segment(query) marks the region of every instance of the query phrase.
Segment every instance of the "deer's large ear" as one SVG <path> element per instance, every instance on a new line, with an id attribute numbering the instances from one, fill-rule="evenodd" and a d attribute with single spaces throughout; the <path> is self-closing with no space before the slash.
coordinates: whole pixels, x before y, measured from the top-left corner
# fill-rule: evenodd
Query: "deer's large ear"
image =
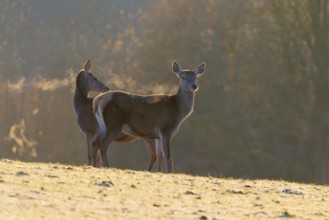
<path id="1" fill-rule="evenodd" d="M 182 71 L 181 67 L 178 63 L 178 62 L 174 60 L 172 64 L 172 68 L 173 72 L 179 76 L 180 75 Z"/>
<path id="2" fill-rule="evenodd" d="M 91 61 L 88 59 L 85 64 L 84 67 L 86 73 L 89 73 L 91 69 Z"/>
<path id="3" fill-rule="evenodd" d="M 195 70 L 196 75 L 199 76 L 203 74 L 205 72 L 206 64 L 205 62 L 204 62 L 200 64 Z"/>

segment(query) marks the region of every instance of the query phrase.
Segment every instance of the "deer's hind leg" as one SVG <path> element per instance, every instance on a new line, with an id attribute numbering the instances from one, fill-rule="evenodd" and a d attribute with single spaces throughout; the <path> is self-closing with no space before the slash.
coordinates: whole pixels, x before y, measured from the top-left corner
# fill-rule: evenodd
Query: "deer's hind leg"
<path id="1" fill-rule="evenodd" d="M 157 164 L 156 171 L 159 172 L 161 171 L 161 165 L 163 156 L 162 145 L 161 140 L 159 139 L 155 139 L 156 145 L 156 158 Z"/>

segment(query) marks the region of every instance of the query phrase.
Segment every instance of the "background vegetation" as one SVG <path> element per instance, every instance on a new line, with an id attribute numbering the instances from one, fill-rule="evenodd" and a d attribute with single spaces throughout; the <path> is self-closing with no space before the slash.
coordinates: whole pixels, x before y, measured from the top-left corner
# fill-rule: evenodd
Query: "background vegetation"
<path id="1" fill-rule="evenodd" d="M 82 0 L 45 2 L 41 0 L 2 0 L 0 4 L 0 100 L 0 157 L 21 159 L 27 161 L 46 161 L 82 164 L 87 162 L 87 150 L 84 138 L 77 125 L 72 105 L 75 76 L 87 58 L 92 59 L 93 72 L 112 89 L 119 89 L 139 93 L 167 92 L 174 93 L 179 82 L 171 72 L 170 64 L 174 58 L 186 68 L 193 68 L 204 60 L 207 64 L 206 74 L 200 79 L 200 89 L 197 94 L 195 112 L 183 125 L 172 143 L 176 171 L 204 175 L 208 174 L 247 178 L 272 178 L 308 182 L 329 183 L 329 37 L 328 0 L 182 0 L 177 1 L 127 0 L 108 1 L 104 0 Z M 129 144 L 113 144 L 109 151 L 111 166 L 123 168 L 146 169 L 147 154 L 142 141 Z"/>

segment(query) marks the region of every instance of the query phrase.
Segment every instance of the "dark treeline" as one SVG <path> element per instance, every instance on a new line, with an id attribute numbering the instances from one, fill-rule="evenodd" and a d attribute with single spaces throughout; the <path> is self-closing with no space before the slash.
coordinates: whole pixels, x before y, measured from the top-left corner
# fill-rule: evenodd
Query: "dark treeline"
<path id="1" fill-rule="evenodd" d="M 70 1 L 56 1 L 48 5 L 40 0 L 24 0 L 12 1 L 0 1 L 0 74 L 1 79 L 0 102 L 1 119 L 0 124 L 0 158 L 14 158 L 29 161 L 45 161 L 81 164 L 87 163 L 87 148 L 84 138 L 77 125 L 72 103 L 75 76 L 86 60 L 91 59 L 93 72 L 112 89 L 118 89 L 142 94 L 163 92 L 174 93 L 178 84 L 178 79 L 171 71 L 171 61 L 176 58 L 185 68 L 193 68 L 204 60 L 207 64 L 207 70 L 200 80 L 200 88 L 196 96 L 195 112 L 182 126 L 179 133 L 173 140 L 173 153 L 176 171 L 202 175 L 228 176 L 246 178 L 261 178 L 282 179 L 305 182 L 329 183 L 329 34 L 329 4 L 327 0 L 226 0 L 132 1 L 78 0 Z M 147 153 L 141 141 L 128 144 L 113 144 L 109 150 L 110 165 L 114 167 L 145 170 L 147 163 Z"/>

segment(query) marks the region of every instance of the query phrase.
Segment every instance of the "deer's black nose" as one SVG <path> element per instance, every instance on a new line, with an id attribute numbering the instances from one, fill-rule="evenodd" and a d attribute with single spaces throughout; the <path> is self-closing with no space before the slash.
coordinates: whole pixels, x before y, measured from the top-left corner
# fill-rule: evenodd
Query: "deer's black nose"
<path id="1" fill-rule="evenodd" d="M 195 84 L 193 85 L 192 86 L 193 90 L 196 90 L 197 89 L 197 85 Z"/>
<path id="2" fill-rule="evenodd" d="M 105 87 L 105 91 L 109 91 L 109 89 L 106 85 Z"/>

